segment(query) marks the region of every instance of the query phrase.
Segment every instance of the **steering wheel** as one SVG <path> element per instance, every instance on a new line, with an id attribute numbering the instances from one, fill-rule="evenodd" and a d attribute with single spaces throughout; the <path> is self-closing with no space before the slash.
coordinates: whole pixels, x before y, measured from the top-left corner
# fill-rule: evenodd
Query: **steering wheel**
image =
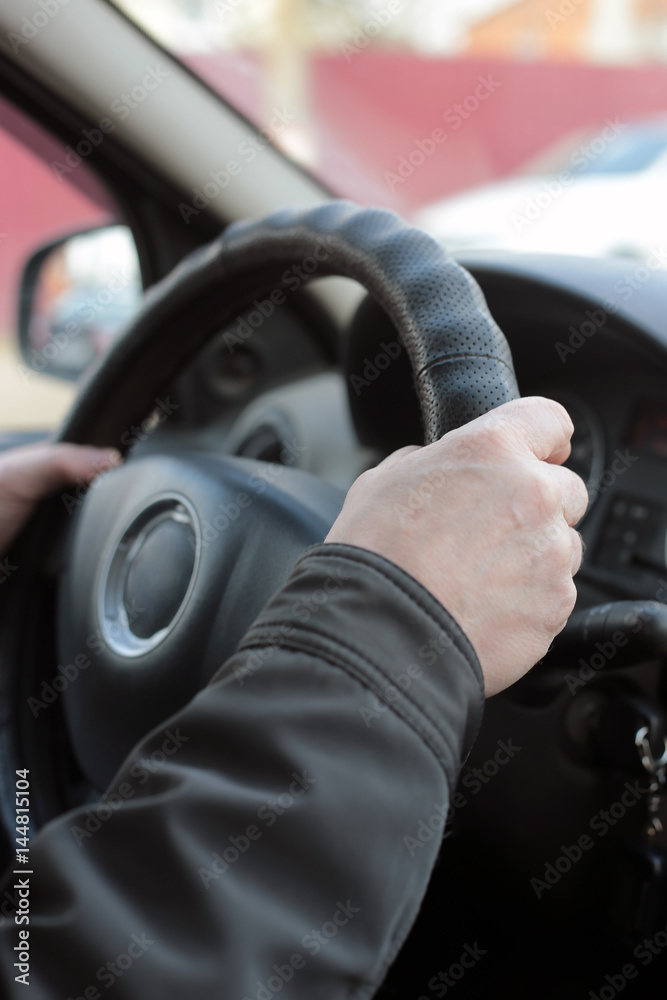
<path id="1" fill-rule="evenodd" d="M 104 789 L 134 743 L 187 702 L 228 657 L 261 608 L 286 578 L 304 548 L 323 539 L 342 505 L 343 492 L 299 470 L 187 448 L 188 441 L 144 454 L 131 453 L 132 429 L 147 419 L 166 420 L 177 406 L 168 390 L 187 362 L 256 297 L 286 287 L 286 276 L 296 264 L 300 274 L 347 276 L 363 284 L 392 321 L 409 356 L 428 442 L 519 394 L 510 351 L 474 279 L 425 234 L 389 212 L 334 201 L 316 209 L 282 211 L 262 221 L 233 224 L 216 241 L 192 254 L 146 295 L 140 314 L 88 377 L 60 431 L 58 440 L 117 447 L 128 456 L 123 466 L 100 478 L 81 505 L 68 512 L 59 496 L 46 503 L 26 531 L 13 557 L 20 567 L 0 596 L 0 705 L 4 706 L 1 802 L 12 805 L 16 768 L 30 767 L 35 826 Z M 5 832 L 11 831 L 11 815 L 5 815 Z"/>

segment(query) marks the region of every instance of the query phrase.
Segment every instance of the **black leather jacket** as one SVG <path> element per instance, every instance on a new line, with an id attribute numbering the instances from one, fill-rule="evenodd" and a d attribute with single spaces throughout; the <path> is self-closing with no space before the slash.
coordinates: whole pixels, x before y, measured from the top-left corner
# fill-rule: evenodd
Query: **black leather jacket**
<path id="1" fill-rule="evenodd" d="M 0 958 L 5 996 L 35 1000 L 92 1000 L 109 995 L 117 1000 L 270 1000 L 278 993 L 293 1000 L 368 998 L 376 992 L 416 918 L 438 852 L 452 787 L 479 728 L 483 705 L 483 675 L 470 643 L 442 605 L 411 577 L 386 560 L 353 546 L 319 545 L 304 553 L 287 583 L 260 615 L 232 658 L 194 700 L 136 747 L 98 806 L 69 813 L 49 825 L 31 844 L 30 924 L 4 917 L 0 931 Z M 29 989 L 18 980 L 19 930 L 29 930 Z M 0 893 L 11 893 L 22 876 L 7 875 Z"/>

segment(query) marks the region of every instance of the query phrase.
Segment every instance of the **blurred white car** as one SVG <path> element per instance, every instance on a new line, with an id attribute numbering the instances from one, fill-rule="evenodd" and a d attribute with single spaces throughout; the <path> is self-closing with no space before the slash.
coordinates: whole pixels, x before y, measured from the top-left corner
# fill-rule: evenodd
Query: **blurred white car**
<path id="1" fill-rule="evenodd" d="M 593 136 L 567 142 L 567 152 L 551 153 L 534 172 L 488 185 L 424 206 L 414 216 L 413 221 L 436 237 L 449 250 L 492 248 L 597 256 L 620 256 L 643 260 L 656 256 L 667 268 L 667 117 L 628 124 L 608 119 Z"/>

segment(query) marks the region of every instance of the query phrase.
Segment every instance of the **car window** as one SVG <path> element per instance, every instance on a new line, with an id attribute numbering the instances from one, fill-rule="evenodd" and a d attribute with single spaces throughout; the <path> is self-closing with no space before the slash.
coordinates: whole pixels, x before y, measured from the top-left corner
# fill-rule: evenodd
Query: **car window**
<path id="1" fill-rule="evenodd" d="M 29 367 L 19 353 L 18 344 L 17 316 L 22 272 L 27 260 L 39 248 L 72 232 L 119 221 L 111 199 L 80 155 L 88 153 L 88 144 L 78 150 L 57 141 L 13 105 L 0 97 L 0 432 L 48 430 L 56 426 L 70 405 L 75 389 L 74 384 L 47 376 Z"/>
<path id="2" fill-rule="evenodd" d="M 394 209 L 430 231 L 452 250 L 477 247 L 644 258 L 667 236 L 667 200 L 658 159 L 665 146 L 667 129 L 667 3 L 635 0 L 245 0 L 116 0 L 117 5 L 254 123 L 284 151 L 342 196 Z"/>

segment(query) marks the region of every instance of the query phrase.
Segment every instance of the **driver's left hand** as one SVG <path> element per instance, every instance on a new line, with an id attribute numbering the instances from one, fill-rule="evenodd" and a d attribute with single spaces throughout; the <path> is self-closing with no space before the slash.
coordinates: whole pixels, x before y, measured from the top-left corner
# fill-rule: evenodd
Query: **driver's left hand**
<path id="1" fill-rule="evenodd" d="M 69 444 L 39 443 L 13 449 L 0 454 L 0 553 L 4 554 L 29 518 L 38 501 L 47 495 L 72 484 L 87 485 L 98 475 L 118 464 L 122 459 L 115 449 L 103 449 Z"/>

